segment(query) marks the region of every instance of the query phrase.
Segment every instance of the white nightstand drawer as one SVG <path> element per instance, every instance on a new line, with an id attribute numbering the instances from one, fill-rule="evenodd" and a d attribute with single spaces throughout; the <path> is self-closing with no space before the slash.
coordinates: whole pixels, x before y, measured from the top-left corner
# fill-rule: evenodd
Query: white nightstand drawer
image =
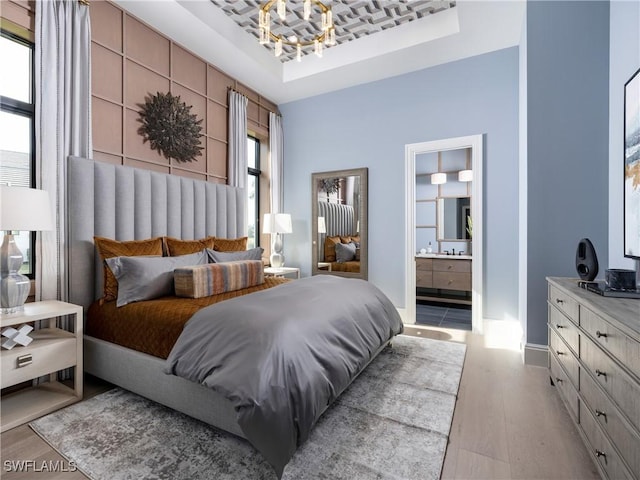
<path id="1" fill-rule="evenodd" d="M 28 348 L 15 346 L 12 350 L 5 350 L 1 352 L 1 371 L 2 377 L 1 384 L 3 388 L 76 365 L 76 338 L 71 332 L 55 329 L 43 329 L 32 332 L 30 336 L 34 339 Z M 19 363 L 25 366 L 18 367 Z"/>

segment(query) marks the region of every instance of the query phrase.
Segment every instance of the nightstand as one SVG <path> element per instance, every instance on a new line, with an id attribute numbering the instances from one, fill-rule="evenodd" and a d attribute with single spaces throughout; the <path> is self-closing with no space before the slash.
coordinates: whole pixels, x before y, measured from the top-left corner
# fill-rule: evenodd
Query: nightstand
<path id="1" fill-rule="evenodd" d="M 295 275 L 295 278 L 300 279 L 300 269 L 295 267 L 282 267 L 278 268 L 272 267 L 265 267 L 264 272 L 266 276 L 281 277 L 291 276 Z"/>
<path id="2" fill-rule="evenodd" d="M 82 359 L 83 331 L 83 311 L 81 306 L 58 301 L 43 301 L 25 304 L 23 312 L 7 315 L 0 315 L 0 327 L 15 326 L 25 323 L 41 321 L 41 328 L 30 333 L 33 340 L 27 347 L 17 346 L 10 350 L 3 349 L 0 353 L 1 385 L 3 389 L 14 385 L 48 375 L 49 381 L 36 386 L 29 387 L 1 396 L 1 422 L 0 431 L 5 431 L 66 406 L 81 400 L 83 395 L 83 363 Z M 71 388 L 57 381 L 57 372 L 70 367 L 75 367 L 74 387 Z M 74 323 L 73 333 L 56 327 L 56 317 L 68 316 Z"/>
<path id="3" fill-rule="evenodd" d="M 323 270 L 331 272 L 332 270 L 332 264 L 329 262 L 319 262 L 318 261 L 317 266 L 319 270 Z"/>

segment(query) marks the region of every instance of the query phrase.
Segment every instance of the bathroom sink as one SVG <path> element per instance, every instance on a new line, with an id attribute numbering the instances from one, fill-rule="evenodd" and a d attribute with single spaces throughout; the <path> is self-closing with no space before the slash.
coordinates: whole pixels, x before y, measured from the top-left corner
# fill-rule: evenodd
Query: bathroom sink
<path id="1" fill-rule="evenodd" d="M 456 254 L 455 255 L 443 253 L 427 253 L 423 254 L 418 252 L 415 256 L 417 258 L 439 258 L 455 260 L 457 259 L 461 260 L 463 259 L 467 260 L 472 259 L 471 255 L 464 254 L 460 255 Z"/>

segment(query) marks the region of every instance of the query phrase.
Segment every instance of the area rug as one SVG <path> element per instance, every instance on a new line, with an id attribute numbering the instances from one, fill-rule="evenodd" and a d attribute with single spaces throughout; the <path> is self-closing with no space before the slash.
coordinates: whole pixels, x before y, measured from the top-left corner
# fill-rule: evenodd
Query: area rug
<path id="1" fill-rule="evenodd" d="M 286 468 L 283 478 L 289 480 L 323 479 L 342 480 L 394 479 L 415 480 L 439 479 L 441 472 L 465 355 L 465 345 L 401 335 L 394 339 L 392 347 L 384 350 L 321 417 L 307 442 L 300 447 Z M 135 479 L 159 479 L 272 480 L 276 477 L 272 469 L 248 442 L 122 389 L 117 388 L 32 422 L 30 427 L 63 456 L 93 480 Z"/>

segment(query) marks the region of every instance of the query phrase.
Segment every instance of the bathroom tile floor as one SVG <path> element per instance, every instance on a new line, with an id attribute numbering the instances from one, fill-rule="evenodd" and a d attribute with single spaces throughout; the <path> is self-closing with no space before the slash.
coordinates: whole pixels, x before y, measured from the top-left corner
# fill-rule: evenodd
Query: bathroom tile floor
<path id="1" fill-rule="evenodd" d="M 458 329 L 471 331 L 472 327 L 472 314 L 470 306 L 459 306 L 449 305 L 445 306 L 441 305 L 430 305 L 417 303 L 416 308 L 416 324 L 438 326 L 440 327 Z"/>

